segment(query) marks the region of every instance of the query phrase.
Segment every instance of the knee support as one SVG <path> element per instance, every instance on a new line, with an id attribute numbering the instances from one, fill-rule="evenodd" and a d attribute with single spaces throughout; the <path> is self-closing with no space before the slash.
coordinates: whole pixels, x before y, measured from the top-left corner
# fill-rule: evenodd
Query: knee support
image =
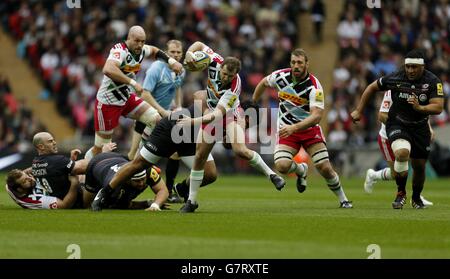
<path id="1" fill-rule="evenodd" d="M 319 164 L 327 160 L 329 160 L 329 156 L 328 152 L 326 148 L 324 148 L 315 152 L 311 157 L 314 164 L 315 165 Z"/>
<path id="2" fill-rule="evenodd" d="M 392 142 L 391 147 L 394 153 L 398 150 L 403 149 L 407 149 L 410 153 L 411 147 L 411 146 L 410 142 L 404 139 L 397 139 Z"/>
<path id="3" fill-rule="evenodd" d="M 152 107 L 151 107 L 145 111 L 144 112 L 139 118 L 138 120 L 143 123 L 147 126 L 154 127 L 156 123 L 156 122 L 160 117 L 159 112 L 158 114 L 157 110 Z"/>
<path id="4" fill-rule="evenodd" d="M 276 163 L 281 160 L 288 160 L 292 161 L 293 159 L 293 154 L 288 151 L 284 150 L 277 150 L 274 154 L 274 162 Z"/>

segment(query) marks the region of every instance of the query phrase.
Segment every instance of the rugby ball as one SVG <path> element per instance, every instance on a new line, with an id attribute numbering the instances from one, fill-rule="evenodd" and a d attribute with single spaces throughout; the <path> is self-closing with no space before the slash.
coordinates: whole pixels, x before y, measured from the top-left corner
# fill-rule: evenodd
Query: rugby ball
<path id="1" fill-rule="evenodd" d="M 202 51 L 196 51 L 192 54 L 194 61 L 195 62 L 189 64 L 185 63 L 184 64 L 185 68 L 189 71 L 195 72 L 198 71 L 202 71 L 208 67 L 211 61 L 210 57 L 206 52 Z"/>

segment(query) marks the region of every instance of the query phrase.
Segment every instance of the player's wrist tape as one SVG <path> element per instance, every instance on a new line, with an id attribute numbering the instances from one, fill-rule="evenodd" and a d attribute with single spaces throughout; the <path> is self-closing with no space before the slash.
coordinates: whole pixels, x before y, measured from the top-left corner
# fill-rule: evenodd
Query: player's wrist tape
<path id="1" fill-rule="evenodd" d="M 161 210 L 159 205 L 158 204 L 153 202 L 150 206 L 150 208 L 157 209 L 157 210 Z"/>
<path id="2" fill-rule="evenodd" d="M 129 84 L 134 87 L 134 85 L 135 87 L 137 83 L 134 79 L 130 79 L 130 80 Z"/>

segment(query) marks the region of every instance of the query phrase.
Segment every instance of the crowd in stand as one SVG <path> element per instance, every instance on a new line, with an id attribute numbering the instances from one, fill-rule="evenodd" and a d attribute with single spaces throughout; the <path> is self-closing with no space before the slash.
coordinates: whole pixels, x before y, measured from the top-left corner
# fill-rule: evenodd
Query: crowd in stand
<path id="1" fill-rule="evenodd" d="M 366 111 L 362 125 L 352 125 L 350 114 L 365 87 L 379 77 L 392 72 L 403 65 L 403 56 L 413 48 L 421 48 L 425 50 L 426 56 L 426 68 L 434 73 L 442 80 L 445 93 L 450 94 L 450 1 L 442 0 L 400 0 L 398 1 L 382 1 L 382 7 L 369 9 L 366 5 L 366 1 L 346 1 L 344 11 L 337 29 L 338 40 L 340 55 L 334 73 L 334 81 L 332 93 L 329 97 L 330 110 L 328 114 L 329 133 L 328 138 L 330 142 L 337 142 L 342 144 L 361 145 L 367 142 L 375 141 L 378 133 L 379 125 L 376 117 L 383 94 L 379 94 Z M 444 125 L 449 122 L 449 99 L 447 94 L 445 110 L 441 115 L 431 117 L 432 125 Z"/>
<path id="2" fill-rule="evenodd" d="M 41 93 L 41 98 L 53 98 L 60 113 L 71 118 L 76 128 L 82 133 L 88 135 L 93 135 L 93 101 L 102 76 L 101 70 L 110 48 L 118 41 L 125 39 L 129 27 L 136 24 L 143 26 L 147 33 L 147 43 L 163 48 L 169 39 L 178 39 L 184 42 L 185 49 L 192 43 L 198 40 L 203 41 L 224 56 L 232 55 L 241 59 L 243 66 L 241 73 L 243 88 L 242 100 L 248 99 L 259 80 L 275 69 L 288 66 L 289 53 L 297 42 L 297 16 L 301 8 L 302 1 L 292 0 L 279 1 L 265 0 L 256 1 L 218 0 L 193 0 L 189 1 L 173 0 L 152 1 L 148 0 L 132 1 L 117 0 L 99 1 L 81 1 L 82 9 L 71 9 L 66 6 L 66 1 L 21 1 L 5 0 L 0 5 L 3 27 L 18 40 L 18 54 L 28 60 L 32 67 L 38 71 L 47 89 Z M 205 76 L 190 74 L 183 88 L 186 105 L 191 102 L 192 93 L 205 87 Z M 143 79 L 148 63 L 142 66 L 138 80 Z M 276 107 L 276 102 L 272 101 L 271 105 Z M 125 129 L 128 122 L 124 122 Z"/>
<path id="3" fill-rule="evenodd" d="M 36 131 L 42 131 L 44 128 L 33 114 L 23 99 L 17 100 L 14 96 L 8 78 L 5 74 L 0 73 L 0 151 L 0 155 L 5 155 L 13 151 L 22 151 L 29 150 L 31 140 Z"/>

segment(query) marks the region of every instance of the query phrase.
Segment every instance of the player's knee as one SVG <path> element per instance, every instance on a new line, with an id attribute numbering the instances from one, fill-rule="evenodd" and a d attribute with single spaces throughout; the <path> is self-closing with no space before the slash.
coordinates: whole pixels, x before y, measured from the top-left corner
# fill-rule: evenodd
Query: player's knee
<path id="1" fill-rule="evenodd" d="M 291 160 L 278 160 L 276 161 L 275 162 L 275 169 L 279 172 L 283 174 L 287 174 L 291 168 L 292 162 Z"/>
<path id="2" fill-rule="evenodd" d="M 402 139 L 397 139 L 392 142 L 391 147 L 395 155 L 396 161 L 407 161 L 409 158 L 410 153 L 411 149 L 411 145 L 408 140 Z"/>

